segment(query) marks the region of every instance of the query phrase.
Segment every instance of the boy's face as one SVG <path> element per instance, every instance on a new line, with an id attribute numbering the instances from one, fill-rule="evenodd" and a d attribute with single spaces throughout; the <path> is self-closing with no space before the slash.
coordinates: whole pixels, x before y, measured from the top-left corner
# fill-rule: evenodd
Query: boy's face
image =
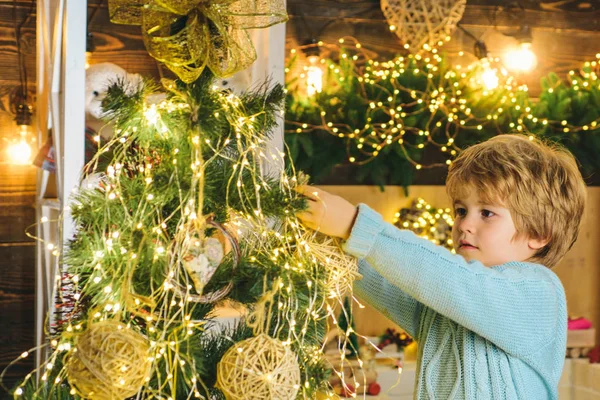
<path id="1" fill-rule="evenodd" d="M 453 244 L 457 254 L 463 256 L 467 261 L 476 260 L 481 262 L 488 267 L 502 264 L 511 261 L 524 261 L 532 257 L 541 246 L 534 240 L 529 239 L 522 235 L 516 236 L 517 232 L 509 210 L 501 204 L 485 204 L 480 198 L 476 190 L 472 188 L 468 192 L 468 197 L 455 199 L 454 204 L 455 220 L 452 233 Z"/>

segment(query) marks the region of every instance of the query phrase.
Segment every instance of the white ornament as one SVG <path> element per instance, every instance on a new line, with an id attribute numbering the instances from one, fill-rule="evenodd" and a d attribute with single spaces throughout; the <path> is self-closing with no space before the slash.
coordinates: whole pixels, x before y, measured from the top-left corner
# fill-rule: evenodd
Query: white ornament
<path id="1" fill-rule="evenodd" d="M 216 271 L 224 256 L 224 250 L 222 244 L 215 238 L 207 238 L 203 240 L 196 237 L 190 239 L 188 243 L 189 247 L 188 251 L 182 260 L 183 265 L 193 281 L 195 289 L 198 293 L 202 293 L 203 289 L 208 283 Z"/>

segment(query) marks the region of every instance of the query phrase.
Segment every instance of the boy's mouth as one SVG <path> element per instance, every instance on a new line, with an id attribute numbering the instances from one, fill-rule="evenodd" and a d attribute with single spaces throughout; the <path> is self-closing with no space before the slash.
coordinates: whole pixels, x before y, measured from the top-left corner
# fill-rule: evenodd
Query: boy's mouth
<path id="1" fill-rule="evenodd" d="M 478 249 L 477 247 L 464 240 L 460 240 L 459 243 L 459 247 L 460 249 L 469 250 L 473 250 Z"/>

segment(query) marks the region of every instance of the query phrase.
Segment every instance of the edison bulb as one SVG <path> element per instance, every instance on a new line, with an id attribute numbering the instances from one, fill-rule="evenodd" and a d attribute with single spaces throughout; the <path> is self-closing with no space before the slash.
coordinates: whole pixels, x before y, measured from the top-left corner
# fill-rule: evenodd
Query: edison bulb
<path id="1" fill-rule="evenodd" d="M 323 72 L 317 65 L 312 65 L 307 68 L 307 93 L 309 97 L 321 92 L 322 90 L 322 86 Z"/>
<path id="2" fill-rule="evenodd" d="M 536 67 L 537 63 L 537 58 L 531 47 L 531 43 L 527 42 L 524 42 L 519 45 L 519 47 L 508 52 L 505 57 L 505 64 L 507 68 L 511 71 L 516 72 L 528 72 L 532 70 Z"/>
<path id="3" fill-rule="evenodd" d="M 32 151 L 30 146 L 25 139 L 21 139 L 16 142 L 12 143 L 8 146 L 7 152 L 11 163 L 21 165 L 25 165 L 30 163 Z"/>
<path id="4" fill-rule="evenodd" d="M 496 73 L 496 71 L 488 66 L 485 66 L 482 72 L 481 78 L 483 82 L 484 86 L 487 90 L 493 90 L 497 88 L 499 84 L 499 79 Z"/>

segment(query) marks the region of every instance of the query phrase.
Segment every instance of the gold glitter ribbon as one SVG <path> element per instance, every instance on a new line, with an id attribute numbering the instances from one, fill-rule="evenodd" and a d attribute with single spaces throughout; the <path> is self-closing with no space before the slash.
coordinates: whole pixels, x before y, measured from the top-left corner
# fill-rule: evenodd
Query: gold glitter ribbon
<path id="1" fill-rule="evenodd" d="M 250 66 L 256 59 L 256 52 L 247 30 L 269 27 L 287 21 L 288 17 L 283 0 L 109 0 L 109 12 L 111 21 L 118 24 L 141 25 L 145 45 L 150 55 L 163 63 L 183 81 L 189 83 L 197 79 L 206 66 L 218 77 L 227 77 Z"/>

